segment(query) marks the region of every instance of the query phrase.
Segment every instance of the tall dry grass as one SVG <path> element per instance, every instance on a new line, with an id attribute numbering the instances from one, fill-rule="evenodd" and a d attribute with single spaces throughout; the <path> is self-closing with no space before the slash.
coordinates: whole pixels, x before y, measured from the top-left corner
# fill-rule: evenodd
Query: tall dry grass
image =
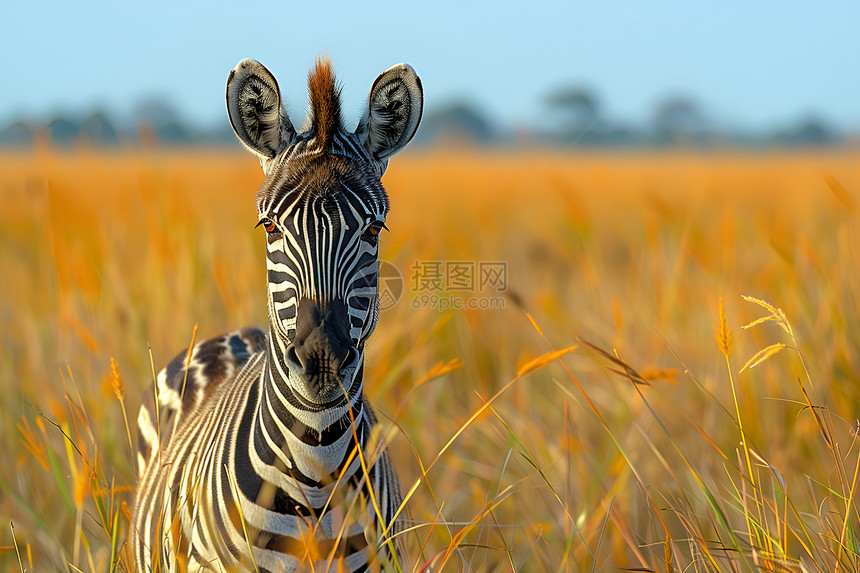
<path id="1" fill-rule="evenodd" d="M 394 434 L 392 453 L 409 499 L 410 551 L 418 569 L 431 561 L 438 570 L 522 571 L 644 570 L 667 571 L 855 571 L 860 569 L 857 497 L 860 336 L 857 205 L 860 171 L 857 153 L 556 155 L 552 152 L 489 154 L 466 150 L 398 156 L 384 179 L 393 204 L 381 253 L 405 275 L 407 292 L 385 313 L 369 346 L 368 393 Z M 187 345 L 197 324 L 200 338 L 265 320 L 264 248 L 252 201 L 262 176 L 254 160 L 240 153 L 196 152 L 101 155 L 82 150 L 71 155 L 37 154 L 0 156 L 0 382 L 0 445 L 7 454 L 0 475 L 0 565 L 5 570 L 104 570 L 128 568 L 124 548 L 134 477 L 126 416 L 133 432 L 139 398 L 156 370 Z M 506 261 L 509 287 L 501 309 L 446 311 L 414 307 L 409 270 L 415 261 Z"/>

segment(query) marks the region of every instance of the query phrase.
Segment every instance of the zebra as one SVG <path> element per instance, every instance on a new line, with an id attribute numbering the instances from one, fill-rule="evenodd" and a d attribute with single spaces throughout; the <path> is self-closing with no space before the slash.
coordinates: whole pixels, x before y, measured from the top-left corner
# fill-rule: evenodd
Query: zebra
<path id="1" fill-rule="evenodd" d="M 174 359 L 157 376 L 154 396 L 139 409 L 139 481 L 132 516 L 131 546 L 137 571 L 363 571 L 372 566 L 395 567 L 402 550 L 401 492 L 375 416 L 363 393 L 365 346 L 379 319 L 379 239 L 390 204 L 380 180 L 391 157 L 410 141 L 418 128 L 423 108 L 423 87 L 413 68 L 401 63 L 382 73 L 372 84 L 366 109 L 354 131 L 348 131 L 342 122 L 340 92 L 329 60 L 320 58 L 309 74 L 310 115 L 301 131 L 294 128 L 283 106 L 276 78 L 260 63 L 250 59 L 240 61 L 229 75 L 225 97 L 230 121 L 240 143 L 259 159 L 266 178 L 256 195 L 259 224 L 265 230 L 268 279 L 268 332 L 249 327 L 197 344 Z"/>

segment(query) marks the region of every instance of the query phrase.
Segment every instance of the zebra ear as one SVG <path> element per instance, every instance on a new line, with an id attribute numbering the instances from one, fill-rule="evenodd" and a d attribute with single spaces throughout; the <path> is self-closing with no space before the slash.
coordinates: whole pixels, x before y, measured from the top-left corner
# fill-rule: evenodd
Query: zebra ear
<path id="1" fill-rule="evenodd" d="M 417 130 L 423 112 L 423 89 L 419 78 L 411 66 L 404 64 L 398 64 L 385 71 L 374 81 L 369 96 L 368 107 L 355 132 L 373 158 L 381 162 L 387 162 L 388 158 L 403 148 L 412 138 Z"/>
<path id="2" fill-rule="evenodd" d="M 267 161 L 279 155 L 295 137 L 295 131 L 281 103 L 279 87 L 273 75 L 260 63 L 252 59 L 244 59 L 237 64 L 228 77 L 226 92 L 226 101 L 229 118 L 235 133 L 246 148 L 259 157 L 265 171 Z"/>

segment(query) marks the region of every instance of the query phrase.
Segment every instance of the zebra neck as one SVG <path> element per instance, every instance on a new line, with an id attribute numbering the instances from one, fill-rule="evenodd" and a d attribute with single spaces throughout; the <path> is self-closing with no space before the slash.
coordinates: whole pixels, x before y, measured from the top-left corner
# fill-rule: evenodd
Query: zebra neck
<path id="1" fill-rule="evenodd" d="M 369 438 L 370 424 L 362 394 L 363 382 L 363 365 L 357 369 L 347 397 L 341 405 L 328 409 L 314 410 L 298 400 L 282 375 L 284 362 L 273 350 L 274 345 L 270 345 L 268 356 L 261 373 L 260 394 L 254 424 L 254 440 L 258 447 L 269 450 L 283 465 L 282 471 L 293 474 L 296 469 L 306 477 L 317 482 L 325 482 L 326 478 L 341 473 L 356 443 L 364 448 Z"/>

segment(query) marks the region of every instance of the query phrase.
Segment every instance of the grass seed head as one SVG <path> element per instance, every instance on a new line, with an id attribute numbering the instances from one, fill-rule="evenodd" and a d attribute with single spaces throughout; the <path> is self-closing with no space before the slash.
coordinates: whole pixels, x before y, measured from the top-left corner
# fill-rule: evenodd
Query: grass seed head
<path id="1" fill-rule="evenodd" d="M 733 334 L 727 323 L 725 309 L 722 298 L 719 298 L 719 325 L 715 329 L 715 335 L 721 351 L 727 357 L 731 354 L 733 347 Z"/>
<path id="2" fill-rule="evenodd" d="M 117 397 L 121 402 L 124 400 L 124 390 L 121 378 L 120 377 L 115 359 L 112 356 L 110 360 L 111 380 L 111 385 L 113 390 Z"/>

